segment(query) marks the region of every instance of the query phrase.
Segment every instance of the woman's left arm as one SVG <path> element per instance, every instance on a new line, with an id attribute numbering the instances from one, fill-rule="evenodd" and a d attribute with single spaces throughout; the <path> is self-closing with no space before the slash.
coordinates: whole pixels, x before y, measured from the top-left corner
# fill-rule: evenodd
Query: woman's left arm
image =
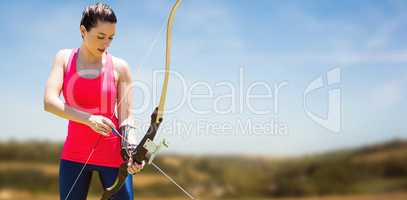
<path id="1" fill-rule="evenodd" d="M 132 79 L 130 68 L 127 62 L 121 59 L 117 58 L 116 60 L 117 64 L 116 63 L 117 68 L 118 76 L 117 95 L 118 107 L 117 106 L 119 125 L 121 125 L 125 120 L 129 119 L 132 119 L 133 115 L 132 110 L 133 106 L 132 102 L 133 98 L 133 89 L 134 85 Z"/>
<path id="2" fill-rule="evenodd" d="M 118 85 L 118 102 L 119 100 L 118 109 L 118 116 L 119 124 L 122 125 L 128 119 L 130 123 L 133 118 L 132 108 L 133 104 L 132 105 L 133 95 L 133 89 L 134 85 L 132 79 L 130 68 L 125 60 L 118 59 L 119 61 L 118 70 L 119 74 Z M 132 174 L 139 172 L 144 166 L 145 162 L 139 164 L 133 161 L 131 156 L 128 162 L 128 166 L 127 171 Z"/>

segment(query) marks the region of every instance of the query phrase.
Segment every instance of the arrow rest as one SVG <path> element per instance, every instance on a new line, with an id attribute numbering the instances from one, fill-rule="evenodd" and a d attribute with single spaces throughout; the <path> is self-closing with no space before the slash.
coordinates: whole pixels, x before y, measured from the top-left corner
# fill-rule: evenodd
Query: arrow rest
<path id="1" fill-rule="evenodd" d="M 148 164 L 151 164 L 155 157 L 159 152 L 163 150 L 163 148 L 168 148 L 168 143 L 166 139 L 162 139 L 160 143 L 159 144 L 155 144 L 152 140 L 148 139 L 147 140 L 143 146 L 147 151 L 148 153 Z"/>

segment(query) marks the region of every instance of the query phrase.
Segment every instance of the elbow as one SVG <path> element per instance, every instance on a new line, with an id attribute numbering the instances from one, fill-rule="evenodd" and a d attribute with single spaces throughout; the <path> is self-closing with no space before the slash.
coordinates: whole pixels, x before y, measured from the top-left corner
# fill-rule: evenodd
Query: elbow
<path id="1" fill-rule="evenodd" d="M 49 112 L 50 112 L 51 106 L 51 104 L 52 106 L 51 101 L 49 97 L 44 97 L 43 106 L 44 111 Z"/>

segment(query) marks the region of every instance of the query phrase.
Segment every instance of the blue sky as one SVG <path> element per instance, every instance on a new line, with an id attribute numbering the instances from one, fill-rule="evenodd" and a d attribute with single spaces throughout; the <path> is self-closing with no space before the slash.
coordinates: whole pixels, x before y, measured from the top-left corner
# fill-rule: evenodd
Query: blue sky
<path id="1" fill-rule="evenodd" d="M 172 69 L 180 76 L 171 76 L 168 95 L 168 108 L 180 107 L 166 114 L 166 125 L 177 123 L 185 125 L 184 129 L 162 129 L 159 137 L 167 137 L 170 142 L 170 152 L 203 154 L 216 153 L 291 155 L 317 152 L 363 145 L 399 138 L 407 138 L 407 124 L 404 117 L 407 112 L 407 37 L 407 1 L 231 1 L 192 1 L 184 0 L 176 15 L 173 32 Z M 40 139 L 61 141 L 65 138 L 67 122 L 43 111 L 42 102 L 45 83 L 55 54 L 60 48 L 74 48 L 80 46 L 79 23 L 83 7 L 94 1 L 61 1 L 19 2 L 0 2 L 0 32 L 3 43 L 0 48 L 2 58 L 0 88 L 3 92 L 0 104 L 2 128 L 1 140 L 13 139 Z M 114 9 L 118 19 L 116 36 L 109 51 L 114 55 L 125 59 L 130 64 L 135 80 L 150 91 L 161 86 L 160 78 L 155 85 L 152 73 L 163 68 L 165 36 L 163 26 L 173 1 L 165 0 L 147 1 L 107 1 Z M 305 109 L 323 118 L 328 111 L 328 92 L 339 88 L 341 92 L 341 131 L 337 133 L 318 124 L 307 115 Z M 319 77 L 326 83 L 326 73 L 333 69 L 340 69 L 340 83 L 333 87 L 322 87 L 308 96 L 307 105 L 303 105 L 304 91 L 311 82 Z M 141 121 L 140 126 L 145 122 L 158 97 L 136 88 L 135 103 L 137 107 L 146 106 L 137 116 Z M 239 123 L 252 123 L 255 127 L 272 122 L 282 122 L 288 129 L 287 134 L 252 133 L 256 131 L 238 129 Z M 270 92 L 267 87 L 272 88 L 283 83 L 278 98 L 278 114 L 274 113 L 276 98 L 271 97 L 246 102 L 245 93 L 239 94 L 239 86 L 246 92 L 252 86 L 251 94 L 264 95 Z M 191 94 L 207 94 L 210 87 L 213 97 L 200 99 Z M 210 126 L 202 127 L 202 123 L 223 126 L 223 132 Z M 254 114 L 250 108 L 271 112 L 267 114 Z M 197 113 L 191 107 L 211 111 L 204 114 Z M 190 106 L 181 100 L 192 98 Z M 244 108 L 224 113 L 228 108 Z M 243 83 L 239 82 L 241 69 L 244 79 Z M 191 89 L 193 84 L 201 84 L 199 88 Z M 214 105 L 221 110 L 216 111 Z"/>

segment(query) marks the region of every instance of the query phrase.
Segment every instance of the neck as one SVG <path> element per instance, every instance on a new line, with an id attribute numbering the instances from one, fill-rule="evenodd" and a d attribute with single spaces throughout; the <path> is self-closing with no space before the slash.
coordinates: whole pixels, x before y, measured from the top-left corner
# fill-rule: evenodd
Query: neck
<path id="1" fill-rule="evenodd" d="M 94 64 L 101 63 L 102 59 L 102 55 L 96 55 L 91 53 L 84 44 L 82 44 L 79 50 L 79 55 L 81 62 L 89 64 Z"/>

